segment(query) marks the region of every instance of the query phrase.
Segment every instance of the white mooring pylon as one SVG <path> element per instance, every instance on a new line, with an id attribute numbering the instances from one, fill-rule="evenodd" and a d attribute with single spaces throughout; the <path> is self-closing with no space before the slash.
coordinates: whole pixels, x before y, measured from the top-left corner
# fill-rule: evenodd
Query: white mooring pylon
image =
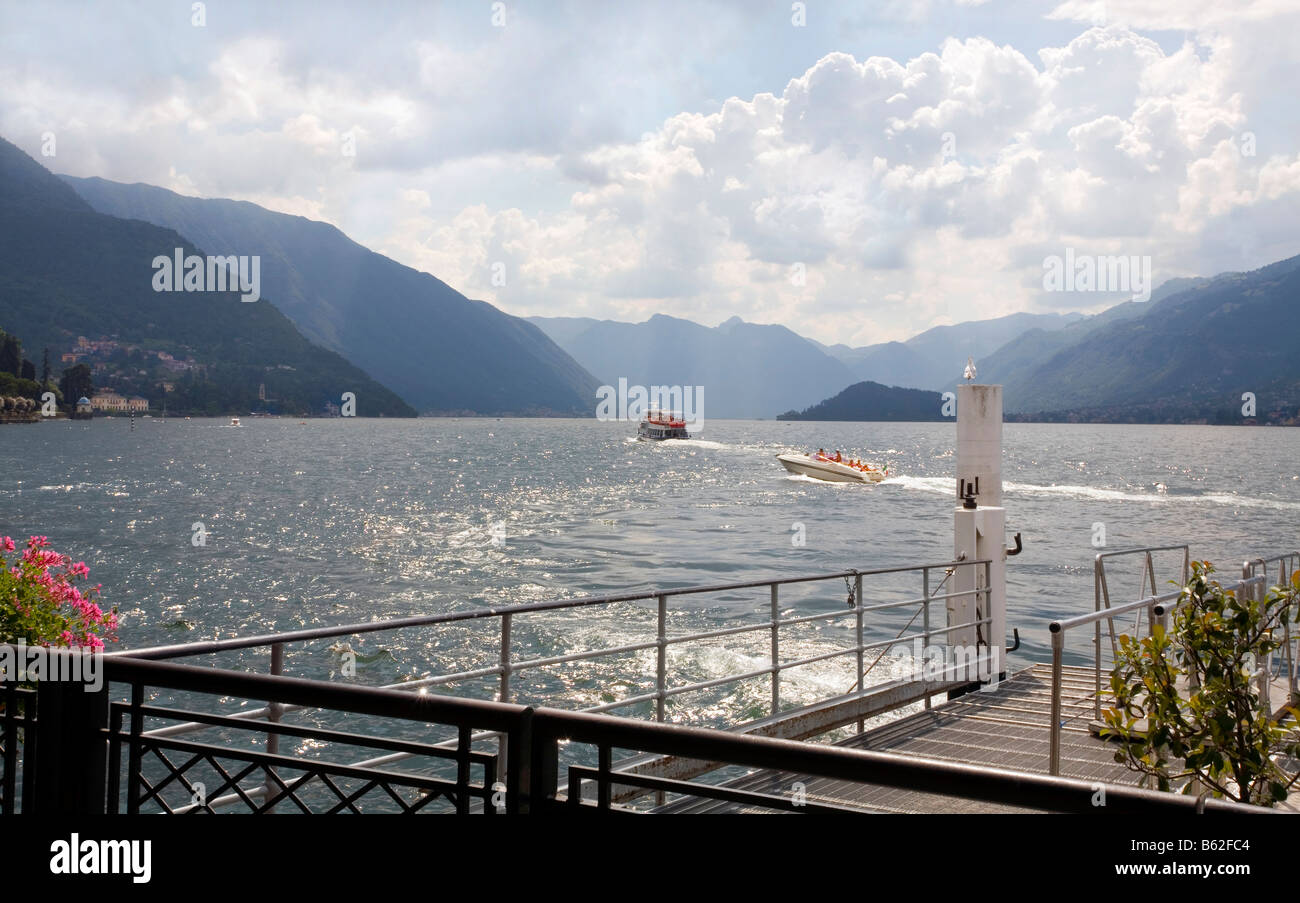
<path id="1" fill-rule="evenodd" d="M 958 506 L 954 513 L 954 559 L 970 561 L 989 559 L 987 587 L 984 567 L 959 567 L 953 577 L 953 593 L 973 593 L 948 600 L 948 625 L 969 625 L 988 617 L 989 624 L 961 627 L 948 631 L 949 646 L 979 647 L 979 655 L 988 657 L 980 666 L 980 675 L 990 675 L 994 684 L 1006 674 L 1006 579 L 1005 510 L 1001 505 L 1002 486 L 1001 471 L 1003 407 L 1001 386 L 970 384 L 957 386 L 957 421 L 956 478 Z M 968 365 L 968 374 L 973 377 L 973 365 Z"/>

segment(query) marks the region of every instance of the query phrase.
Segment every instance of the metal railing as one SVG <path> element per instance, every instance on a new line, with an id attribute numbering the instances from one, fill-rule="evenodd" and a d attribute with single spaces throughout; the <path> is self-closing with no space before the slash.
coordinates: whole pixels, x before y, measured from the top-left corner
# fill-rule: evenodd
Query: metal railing
<path id="1" fill-rule="evenodd" d="M 664 720 L 664 702 L 676 696 L 763 676 L 771 677 L 771 714 L 779 712 L 781 672 L 840 656 L 855 655 L 861 667 L 866 653 L 921 639 L 927 647 L 933 639 L 964 628 L 984 626 L 991 622 L 986 611 L 971 622 L 931 627 L 931 604 L 972 595 L 981 604 L 986 594 L 990 561 L 982 559 L 789 577 L 542 602 L 323 628 L 313 628 L 252 637 L 180 644 L 114 652 L 109 655 L 155 660 L 265 647 L 271 648 L 270 674 L 281 673 L 287 644 L 425 626 L 444 625 L 496 618 L 499 622 L 497 664 L 386 685 L 390 689 L 417 690 L 489 677 L 499 679 L 497 701 L 512 701 L 512 678 L 524 671 L 652 650 L 656 657 L 655 690 L 582 710 L 601 713 L 653 701 L 656 720 Z M 513 637 L 516 618 L 535 613 L 644 601 L 657 603 L 657 630 L 654 639 L 581 652 L 514 660 Z M 713 680 L 673 687 L 667 685 L 667 652 L 674 646 L 765 631 L 771 635 L 769 664 L 765 667 Z M 758 623 L 669 636 L 670 600 L 691 596 L 757 588 L 770 591 L 769 619 Z M 804 624 L 841 621 L 853 617 L 857 643 L 849 647 L 791 661 L 780 660 L 780 629 Z M 779 588 L 784 586 L 851 579 L 854 603 L 842 610 L 781 618 Z M 902 608 L 915 605 L 923 616 L 922 631 L 871 643 L 865 641 L 866 614 Z M 863 577 L 914 574 L 921 578 L 921 595 L 873 605 L 863 605 Z M 973 590 L 931 594 L 932 573 L 939 571 L 949 572 L 961 567 L 977 568 L 982 579 Z M 261 708 L 240 717 L 267 717 L 273 712 Z"/>
<path id="2" fill-rule="evenodd" d="M 495 664 L 383 685 L 381 689 L 411 692 L 489 678 L 497 680 L 497 702 L 514 702 L 514 679 L 525 672 L 653 650 L 655 662 L 653 689 L 581 710 L 598 714 L 652 703 L 654 721 L 666 722 L 666 704 L 674 698 L 763 678 L 770 680 L 769 719 L 782 713 L 781 677 L 784 671 L 852 655 L 857 679 L 845 698 L 870 692 L 864 680 L 875 662 L 895 646 L 920 642 L 923 650 L 963 627 L 985 628 L 992 621 L 986 602 L 990 560 L 980 559 L 777 578 L 543 602 L 304 630 L 243 638 L 172 645 L 110 653 L 110 657 L 159 660 L 270 647 L 270 675 L 283 675 L 286 647 L 291 644 L 431 626 L 447 626 L 496 619 L 497 648 L 487 650 Z M 515 635 L 521 618 L 541 613 L 651 601 L 655 605 L 654 635 L 641 641 L 573 653 L 517 658 Z M 668 655 L 674 647 L 765 633 L 768 660 L 765 666 L 723 676 L 673 685 L 669 682 Z M 681 634 L 670 633 L 671 602 L 688 597 L 751 589 L 767 590 L 766 619 L 752 623 Z M 781 612 L 781 587 L 843 580 L 851 589 L 851 605 L 831 611 L 785 617 Z M 852 623 L 853 643 L 791 660 L 782 660 L 782 630 L 803 625 Z M 865 605 L 864 577 L 909 576 L 919 579 L 920 594 Z M 902 630 L 892 637 L 868 641 L 867 628 L 870 614 L 899 611 L 903 613 L 910 607 L 917 609 Z M 280 723 L 284 715 L 307 708 L 294 703 L 272 703 L 229 716 L 236 719 Z M 975 599 L 976 618 L 966 623 L 947 624 L 947 602 L 969 596 Z M 210 728 L 210 723 L 196 719 L 150 730 L 151 737 L 174 737 Z M 962 566 L 976 569 L 975 589 L 942 593 L 949 575 Z M 931 696 L 953 688 L 950 681 L 922 686 L 918 699 L 929 708 Z M 388 764 L 406 757 L 401 751 L 354 763 L 364 767 Z M 839 710 L 832 710 L 820 727 L 829 730 L 849 722 Z M 911 696 L 896 694 L 881 704 L 893 707 L 913 701 Z M 277 752 L 280 732 L 267 732 L 267 753 Z M 860 706 L 851 717 L 862 731 L 866 712 Z M 274 792 L 270 786 L 251 791 L 255 794 Z M 920 630 L 908 631 L 919 617 Z M 877 653 L 873 662 L 867 662 L 867 653 Z M 238 802 L 232 795 L 223 802 Z M 931 608 L 943 602 L 936 614 Z"/>
<path id="3" fill-rule="evenodd" d="M 730 811 L 764 809 L 794 813 L 866 811 L 846 804 L 807 801 L 794 792 L 794 782 L 810 785 L 820 779 L 925 792 L 1005 806 L 1062 813 L 1095 813 L 1098 783 L 884 752 L 807 743 L 587 714 L 538 710 L 533 721 L 533 811 L 599 812 L 615 809 L 618 786 L 632 786 L 666 796 L 675 795 L 683 802 L 715 801 L 732 806 Z M 612 750 L 633 749 L 665 755 L 717 760 L 750 769 L 768 769 L 778 784 L 764 791 L 730 785 L 712 785 L 628 774 L 614 769 Z M 1262 814 L 1272 810 L 1222 800 L 1198 799 L 1123 785 L 1105 784 L 1107 815 L 1171 813 Z M 562 741 L 595 747 L 596 765 L 570 764 L 566 773 L 558 768 L 557 746 Z M 562 799 L 556 784 L 568 788 Z"/>
<path id="4" fill-rule="evenodd" d="M 25 814 L 62 815 L 213 812 L 199 778 L 218 781 L 216 793 L 239 788 L 248 778 L 277 789 L 263 801 L 240 793 L 247 811 L 354 812 L 375 811 L 541 814 L 619 809 L 614 788 L 627 785 L 684 801 L 719 801 L 789 812 L 865 811 L 720 784 L 632 774 L 615 770 L 613 751 L 630 750 L 661 756 L 716 761 L 744 770 L 772 769 L 807 780 L 828 779 L 1057 812 L 1092 812 L 1096 784 L 1012 771 L 593 714 L 389 690 L 113 656 L 104 662 L 105 686 L 93 691 L 74 681 L 42 681 L 37 688 L 41 703 L 65 717 L 37 721 L 39 745 L 29 748 L 38 775 Z M 313 742 L 409 747 L 443 768 L 399 771 L 254 750 L 245 742 L 214 744 L 152 736 L 145 726 L 152 721 L 192 717 L 196 713 L 147 704 L 144 698 L 162 690 L 275 702 L 407 722 L 427 733 L 452 732 L 455 748 L 320 729 L 204 715 L 210 723 L 245 734 L 271 731 Z M 1165 812 L 1258 813 L 1259 808 L 1108 784 L 1106 813 L 1121 814 Z M 472 736 L 484 730 L 508 737 L 509 763 L 502 773 L 500 757 L 473 748 Z M 109 686 L 129 686 L 129 702 L 113 702 Z"/>
<path id="5" fill-rule="evenodd" d="M 35 739 L 31 732 L 36 724 L 36 690 L 0 680 L 0 814 L 14 814 L 20 810 L 22 800 L 29 792 L 33 769 L 22 767 L 29 755 L 35 752 Z M 18 774 L 23 773 L 24 785 L 18 785 Z"/>
<path id="6" fill-rule="evenodd" d="M 1137 548 L 1096 554 L 1094 561 L 1094 612 L 1112 609 L 1108 572 L 1105 564 L 1113 559 L 1141 556 L 1143 564 L 1138 591 L 1138 597 L 1153 597 L 1160 593 L 1157 582 L 1154 556 L 1160 553 L 1178 551 L 1182 553 L 1181 569 L 1177 586 L 1186 586 L 1190 573 L 1190 557 L 1189 544 Z M 1094 626 L 1094 672 L 1095 680 L 1094 717 L 1100 719 L 1101 677 L 1103 655 L 1102 638 L 1102 623 L 1099 619 Z M 1117 652 L 1117 637 L 1114 619 L 1115 611 L 1105 618 L 1108 635 L 1112 662 Z M 1140 629 L 1141 617 L 1139 612 L 1134 624 L 1135 635 Z"/>
<path id="7" fill-rule="evenodd" d="M 1131 614 L 1135 616 L 1133 636 L 1140 637 L 1144 620 L 1148 632 L 1156 622 L 1167 626 L 1167 617 L 1178 605 L 1190 573 L 1190 560 L 1187 545 L 1179 545 L 1106 553 L 1096 556 L 1096 595 L 1094 612 L 1052 622 L 1049 626 L 1052 652 L 1051 710 L 1049 728 L 1049 775 L 1059 775 L 1062 733 L 1063 662 L 1068 631 L 1090 625 L 1094 628 L 1093 646 L 1094 691 L 1092 695 L 1093 718 L 1100 722 L 1103 693 L 1101 679 L 1104 656 L 1101 634 L 1102 621 L 1107 623 L 1111 641 L 1111 663 L 1115 661 L 1117 640 L 1114 624 L 1115 619 Z M 1144 555 L 1142 593 L 1150 588 L 1150 594 L 1119 606 L 1112 606 L 1103 562 L 1116 556 Z M 1300 552 L 1268 557 L 1244 562 L 1241 581 L 1223 584 L 1225 590 L 1241 593 L 1263 593 L 1268 589 L 1267 565 L 1276 561 L 1280 570 L 1300 568 Z M 1151 554 L 1162 551 L 1183 551 L 1183 567 L 1181 583 L 1178 589 L 1163 593 L 1157 593 Z M 1296 689 L 1295 655 L 1289 623 L 1286 627 L 1286 661 L 1292 694 Z M 1261 667 L 1261 692 L 1267 704 L 1270 672 L 1270 662 Z"/>
<path id="8" fill-rule="evenodd" d="M 1242 572 L 1243 579 L 1262 575 L 1266 587 L 1270 585 L 1270 565 L 1274 565 L 1273 572 L 1276 576 L 1275 583 L 1287 583 L 1300 568 L 1300 550 L 1270 557 L 1248 560 L 1243 563 Z M 1297 663 L 1300 658 L 1300 634 L 1293 629 L 1294 618 L 1288 618 L 1284 624 L 1284 637 L 1281 660 L 1286 674 L 1288 694 L 1287 704 L 1294 704 L 1300 697 L 1300 689 Z M 1263 698 L 1267 705 L 1272 705 L 1271 692 L 1274 673 L 1273 664 L 1276 653 L 1271 651 L 1261 666 L 1261 682 Z"/>

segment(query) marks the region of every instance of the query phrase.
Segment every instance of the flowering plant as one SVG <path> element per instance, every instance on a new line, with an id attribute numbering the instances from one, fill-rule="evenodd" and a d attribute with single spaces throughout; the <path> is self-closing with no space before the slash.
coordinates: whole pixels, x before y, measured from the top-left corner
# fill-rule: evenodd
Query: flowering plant
<path id="1" fill-rule="evenodd" d="M 73 563 L 70 557 L 51 550 L 46 536 L 31 536 L 19 557 L 7 561 L 4 553 L 16 551 L 13 538 L 0 535 L 0 643 L 10 643 L 22 640 L 31 645 L 104 649 L 105 640 L 116 641 L 118 622 L 116 606 L 106 613 L 96 601 L 100 594 L 100 585 L 81 590 L 75 583 L 87 579 L 89 571 L 83 562 Z"/>

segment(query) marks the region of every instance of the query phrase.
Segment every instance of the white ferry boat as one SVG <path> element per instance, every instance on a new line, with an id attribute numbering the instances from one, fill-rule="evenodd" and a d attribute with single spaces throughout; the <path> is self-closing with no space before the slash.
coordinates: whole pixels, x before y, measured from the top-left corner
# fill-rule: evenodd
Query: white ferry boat
<path id="1" fill-rule="evenodd" d="M 637 440 L 650 441 L 659 441 L 669 439 L 690 439 L 689 434 L 686 429 L 683 416 L 675 412 L 666 412 L 651 408 L 643 417 L 638 428 Z"/>

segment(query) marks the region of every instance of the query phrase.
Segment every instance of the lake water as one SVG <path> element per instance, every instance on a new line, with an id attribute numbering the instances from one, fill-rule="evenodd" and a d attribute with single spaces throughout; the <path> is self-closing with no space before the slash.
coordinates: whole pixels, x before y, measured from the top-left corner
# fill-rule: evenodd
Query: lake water
<path id="1" fill-rule="evenodd" d="M 0 428 L 0 535 L 48 534 L 54 547 L 85 561 L 123 617 L 123 648 L 588 595 L 945 560 L 951 558 L 955 425 L 709 421 L 700 439 L 655 443 L 632 442 L 635 425 L 587 420 L 248 420 L 238 429 L 217 420 L 136 420 L 117 418 Z M 1095 523 L 1104 525 L 1107 549 L 1184 542 L 1234 577 L 1244 558 L 1300 547 L 1300 432 L 1289 429 L 1006 424 L 1004 470 L 1008 533 L 1022 532 L 1025 553 L 1009 561 L 1009 626 L 1019 627 L 1023 644 L 1012 665 L 1047 659 L 1047 621 L 1092 609 Z M 495 633 L 469 628 L 353 638 L 370 684 L 495 662 Z M 571 611 L 516 626 L 517 658 L 653 638 L 653 612 L 632 605 Z M 619 697 L 644 684 L 645 656 L 618 665 L 556 667 L 519 694 L 587 705 Z M 820 446 L 891 464 L 898 475 L 877 486 L 824 483 L 787 474 L 773 456 Z M 674 630 L 704 629 L 763 618 L 769 598 L 763 589 L 687 599 L 674 611 Z M 673 674 L 687 682 L 762 664 L 765 635 L 674 657 Z M 788 684 L 791 696 L 815 696 L 852 683 L 851 660 L 846 658 L 806 668 Z M 808 613 L 845 607 L 843 588 L 826 584 L 782 595 L 785 610 Z M 321 677 L 336 673 L 338 653 L 319 643 L 291 652 L 288 673 Z M 738 696 L 723 694 L 685 705 L 759 707 L 768 692 L 763 681 Z M 826 628 L 782 649 L 791 657 L 845 641 L 845 631 Z M 1136 598 L 1140 577 L 1135 563 L 1111 582 L 1117 597 Z M 242 653 L 235 665 L 265 668 Z M 884 617 L 873 632 L 902 626 Z M 489 696 L 490 682 L 465 691 Z M 791 543 L 801 523 L 807 544 Z M 207 542 L 191 542 L 201 522 Z"/>

